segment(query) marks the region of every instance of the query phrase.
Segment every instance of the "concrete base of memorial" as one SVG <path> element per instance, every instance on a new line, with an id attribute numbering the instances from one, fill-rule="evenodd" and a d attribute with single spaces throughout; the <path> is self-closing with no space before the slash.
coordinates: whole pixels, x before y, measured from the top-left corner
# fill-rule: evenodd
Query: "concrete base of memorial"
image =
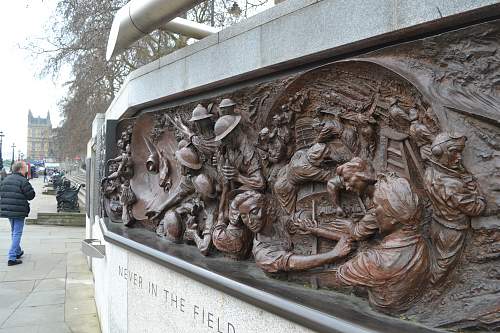
<path id="1" fill-rule="evenodd" d="M 198 332 L 233 333 L 256 332 L 314 332 L 306 328 L 261 309 L 160 265 L 153 261 L 105 240 L 99 223 L 95 223 L 92 228 L 93 238 L 100 239 L 106 250 L 106 257 L 102 259 L 92 259 L 92 269 L 95 281 L 95 299 L 103 332 L 170 332 L 187 333 Z"/>
<path id="2" fill-rule="evenodd" d="M 366 333 L 373 332 L 396 333 L 430 333 L 438 331 L 417 324 L 381 314 L 371 310 L 367 302 L 339 293 L 327 293 L 269 277 L 246 261 L 232 261 L 229 266 L 227 258 L 203 257 L 194 246 L 172 243 L 140 228 L 128 228 L 119 223 L 115 223 L 96 218 L 96 222 L 92 224 L 87 220 L 93 239 L 105 247 L 103 259 L 91 258 L 91 264 L 95 282 L 95 299 L 103 332 L 203 332 L 228 333 L 261 332 L 291 332 Z"/>

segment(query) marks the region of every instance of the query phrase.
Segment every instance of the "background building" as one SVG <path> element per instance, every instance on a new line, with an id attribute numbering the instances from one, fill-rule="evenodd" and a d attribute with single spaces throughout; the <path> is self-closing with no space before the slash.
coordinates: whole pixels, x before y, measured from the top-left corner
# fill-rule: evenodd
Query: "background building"
<path id="1" fill-rule="evenodd" d="M 31 161 L 38 160 L 54 159 L 52 145 L 53 147 L 53 131 L 49 111 L 46 118 L 34 117 L 30 109 L 28 116 L 28 127 L 27 150 L 27 159 Z"/>

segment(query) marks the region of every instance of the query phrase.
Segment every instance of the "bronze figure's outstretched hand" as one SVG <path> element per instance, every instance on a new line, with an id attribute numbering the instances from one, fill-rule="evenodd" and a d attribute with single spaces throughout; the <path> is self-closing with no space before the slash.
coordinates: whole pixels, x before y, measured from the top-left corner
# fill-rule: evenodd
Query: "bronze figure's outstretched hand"
<path id="1" fill-rule="evenodd" d="M 297 220 L 293 223 L 296 228 L 300 231 L 302 231 L 308 233 L 318 228 L 318 222 L 311 219 L 306 219 L 308 218 L 304 219 L 299 219 Z"/>
<path id="2" fill-rule="evenodd" d="M 352 238 L 348 237 L 342 237 L 333 249 L 332 252 L 335 252 L 336 258 L 341 258 L 346 256 L 350 253 L 351 253 L 353 249 Z"/>
<path id="3" fill-rule="evenodd" d="M 166 114 L 165 117 L 174 127 L 182 133 L 185 137 L 190 138 L 194 135 L 194 132 L 187 127 L 182 121 L 178 116 L 177 118 L 177 116 L 173 118 Z"/>

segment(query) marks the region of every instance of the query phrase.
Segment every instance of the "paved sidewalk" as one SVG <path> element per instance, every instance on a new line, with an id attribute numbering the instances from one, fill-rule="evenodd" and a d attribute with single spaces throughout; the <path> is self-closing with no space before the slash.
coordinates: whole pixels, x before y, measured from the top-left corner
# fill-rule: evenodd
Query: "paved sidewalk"
<path id="1" fill-rule="evenodd" d="M 19 332 L 26 333 L 93 332 L 100 332 L 99 323 L 95 307 L 92 275 L 88 268 L 85 258 L 80 250 L 80 243 L 85 234 L 85 228 L 70 227 L 26 225 L 21 244 L 26 254 L 23 258 L 23 264 L 11 267 L 7 266 L 7 254 L 10 243 L 10 227 L 7 219 L 0 219 L 0 333 L 14 333 Z M 49 211 L 55 207 L 55 196 L 51 197 L 53 202 L 41 194 L 41 187 L 44 179 L 36 179 L 32 182 L 37 193 L 37 201 L 31 206 L 42 212 Z"/>
<path id="2" fill-rule="evenodd" d="M 44 186 L 49 184 L 47 183 L 43 184 L 43 177 L 39 178 L 35 178 L 30 181 L 35 190 L 36 194 L 36 198 L 30 203 L 31 209 L 29 216 L 29 218 L 36 218 L 36 214 L 39 212 L 50 213 L 57 213 L 57 203 L 55 195 L 48 195 L 42 194 L 42 190 Z"/>

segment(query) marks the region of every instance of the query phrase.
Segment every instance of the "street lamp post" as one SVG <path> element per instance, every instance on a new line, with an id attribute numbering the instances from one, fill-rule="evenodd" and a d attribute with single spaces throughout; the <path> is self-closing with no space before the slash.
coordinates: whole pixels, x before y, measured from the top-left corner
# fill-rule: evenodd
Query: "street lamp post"
<path id="1" fill-rule="evenodd" d="M 12 154 L 11 169 L 11 173 L 12 171 L 12 167 L 14 163 L 15 155 L 15 149 L 16 145 L 13 143 L 11 147 L 12 147 Z"/>
<path id="2" fill-rule="evenodd" d="M 3 165 L 2 148 L 2 144 L 3 138 L 5 135 L 4 136 L 3 131 L 0 131 L 0 171 L 2 170 L 4 166 Z"/>

